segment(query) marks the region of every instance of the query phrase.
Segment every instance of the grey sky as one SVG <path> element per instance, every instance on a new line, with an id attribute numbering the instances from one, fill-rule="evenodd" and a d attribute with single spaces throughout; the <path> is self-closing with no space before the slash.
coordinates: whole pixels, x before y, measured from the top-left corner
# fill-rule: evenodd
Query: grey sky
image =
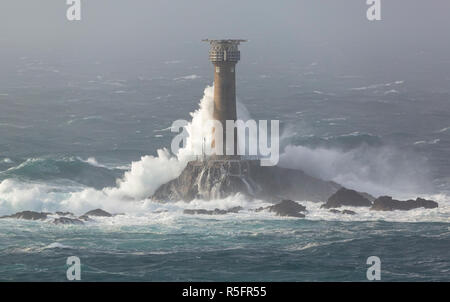
<path id="1" fill-rule="evenodd" d="M 294 0 L 272 1 L 255 0 L 239 1 L 191 0 L 82 0 L 82 22 L 70 22 L 66 20 L 66 5 L 64 0 L 2 0 L 0 6 L 0 62 L 6 64 L 21 56 L 42 56 L 48 58 L 64 58 L 90 62 L 101 59 L 110 59 L 120 65 L 128 60 L 143 60 L 147 62 L 175 59 L 191 60 L 195 63 L 203 62 L 208 47 L 200 43 L 201 38 L 245 38 L 251 41 L 243 46 L 243 57 L 286 67 L 294 62 L 300 64 L 318 62 L 332 71 L 346 70 L 359 73 L 383 70 L 390 73 L 394 66 L 397 73 L 428 69 L 437 77 L 450 76 L 447 72 L 450 68 L 450 19 L 450 0 L 382 0 L 382 22 L 367 22 L 365 0 Z"/>

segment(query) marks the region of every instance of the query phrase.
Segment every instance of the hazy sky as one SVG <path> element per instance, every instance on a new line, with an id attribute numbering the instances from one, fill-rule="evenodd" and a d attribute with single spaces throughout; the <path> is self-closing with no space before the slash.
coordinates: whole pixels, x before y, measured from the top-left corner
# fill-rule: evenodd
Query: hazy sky
<path id="1" fill-rule="evenodd" d="M 245 38 L 251 41 L 242 47 L 242 57 L 249 62 L 266 62 L 270 65 L 278 64 L 282 67 L 292 64 L 306 64 L 317 61 L 332 72 L 346 71 L 355 73 L 387 72 L 428 72 L 427 78 L 437 77 L 445 82 L 450 70 L 450 0 L 382 0 L 382 21 L 370 22 L 366 19 L 366 0 L 288 0 L 276 1 L 254 0 L 238 1 L 192 0 L 81 0 L 83 21 L 69 22 L 66 18 L 66 0 L 0 0 L 0 63 L 6 65 L 23 56 L 75 60 L 90 64 L 96 60 L 110 60 L 119 65 L 132 61 L 191 60 L 195 65 L 204 62 L 208 47 L 199 41 L 203 38 Z"/>

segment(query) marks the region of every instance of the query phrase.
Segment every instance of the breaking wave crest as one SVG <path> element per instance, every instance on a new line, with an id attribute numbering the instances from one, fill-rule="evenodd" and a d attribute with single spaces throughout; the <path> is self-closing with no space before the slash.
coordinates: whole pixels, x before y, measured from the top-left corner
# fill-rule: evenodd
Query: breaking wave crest
<path id="1" fill-rule="evenodd" d="M 115 185 L 116 178 L 123 174 L 123 170 L 111 168 L 98 164 L 94 157 L 86 160 L 71 156 L 73 157 L 49 158 L 29 158 L 17 165 L 0 172 L 0 179 L 6 179 L 13 178 L 31 181 L 42 181 L 65 180 L 74 182 L 82 185 L 99 189 L 106 187 Z"/>

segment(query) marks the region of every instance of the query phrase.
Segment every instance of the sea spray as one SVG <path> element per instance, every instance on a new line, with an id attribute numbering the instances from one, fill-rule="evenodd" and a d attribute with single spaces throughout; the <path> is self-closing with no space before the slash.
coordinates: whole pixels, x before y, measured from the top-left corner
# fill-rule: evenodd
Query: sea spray
<path id="1" fill-rule="evenodd" d="M 394 147 L 386 146 L 374 147 L 366 145 L 362 145 L 354 149 L 344 150 L 337 148 L 328 148 L 320 147 L 312 148 L 303 146 L 287 145 L 280 157 L 280 167 L 286 167 L 300 169 L 313 176 L 326 180 L 331 180 L 353 189 L 370 193 L 376 196 L 389 194 L 397 196 L 410 196 L 420 194 L 427 194 L 431 193 L 431 187 L 428 166 L 425 158 L 406 152 L 401 152 Z"/>

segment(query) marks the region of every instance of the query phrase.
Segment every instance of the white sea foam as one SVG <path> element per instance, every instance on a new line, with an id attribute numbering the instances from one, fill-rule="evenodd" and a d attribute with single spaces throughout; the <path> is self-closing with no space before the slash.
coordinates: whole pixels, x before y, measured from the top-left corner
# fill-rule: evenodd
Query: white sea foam
<path id="1" fill-rule="evenodd" d="M 446 127 L 441 129 L 435 132 L 439 133 L 443 133 L 446 132 L 450 130 L 450 127 Z"/>
<path id="2" fill-rule="evenodd" d="M 165 61 L 164 64 L 178 64 L 182 62 L 181 60 L 168 60 L 170 61 Z"/>
<path id="3" fill-rule="evenodd" d="M 31 126 L 25 125 L 19 125 L 7 123 L 0 123 L 0 128 L 3 127 L 13 128 L 18 129 L 24 129 L 31 128 Z"/>
<path id="4" fill-rule="evenodd" d="M 327 121 L 331 122 L 336 121 L 345 121 L 348 119 L 345 117 L 332 117 L 334 118 L 330 118 L 322 119 L 322 121 Z"/>
<path id="5" fill-rule="evenodd" d="M 76 122 L 80 121 L 97 120 L 101 120 L 104 118 L 101 116 L 95 115 L 97 116 L 87 116 L 85 117 L 72 119 L 66 122 L 69 126 L 70 125 Z"/>
<path id="6" fill-rule="evenodd" d="M 44 247 L 43 249 L 70 249 L 73 247 L 66 245 L 62 244 L 58 242 L 53 242 L 55 243 L 52 243 Z"/>
<path id="7" fill-rule="evenodd" d="M 421 145 L 425 144 L 430 145 L 436 144 L 440 142 L 440 139 L 431 139 L 433 140 L 425 141 L 424 140 L 415 142 L 414 145 Z"/>
<path id="8" fill-rule="evenodd" d="M 318 243 L 320 242 L 310 242 L 306 244 L 302 245 L 296 244 L 290 245 L 285 248 L 285 250 L 290 251 L 300 251 L 309 249 L 323 246 L 327 246 L 339 243 L 345 243 L 350 242 L 356 240 L 355 238 L 350 238 L 352 239 L 345 239 L 333 241 L 329 241 Z"/>
<path id="9" fill-rule="evenodd" d="M 392 94 L 397 94 L 400 92 L 398 90 L 392 89 L 384 92 L 385 95 Z"/>
<path id="10" fill-rule="evenodd" d="M 106 168 L 106 166 L 98 163 L 98 162 L 95 157 L 90 157 L 85 160 L 84 160 L 81 158 L 78 159 L 93 166 L 97 167 L 101 167 Z"/>
<path id="11" fill-rule="evenodd" d="M 175 81 L 180 80 L 192 80 L 196 79 L 201 78 L 199 75 L 193 74 L 192 75 L 188 75 L 175 78 L 174 79 Z"/>
<path id="12" fill-rule="evenodd" d="M 359 87 L 354 88 L 350 88 L 350 90 L 355 91 L 361 91 L 366 90 L 379 88 L 384 87 L 389 87 L 397 85 L 401 85 L 405 83 L 404 82 L 403 80 L 400 80 L 396 81 L 387 83 L 375 84 Z"/>

